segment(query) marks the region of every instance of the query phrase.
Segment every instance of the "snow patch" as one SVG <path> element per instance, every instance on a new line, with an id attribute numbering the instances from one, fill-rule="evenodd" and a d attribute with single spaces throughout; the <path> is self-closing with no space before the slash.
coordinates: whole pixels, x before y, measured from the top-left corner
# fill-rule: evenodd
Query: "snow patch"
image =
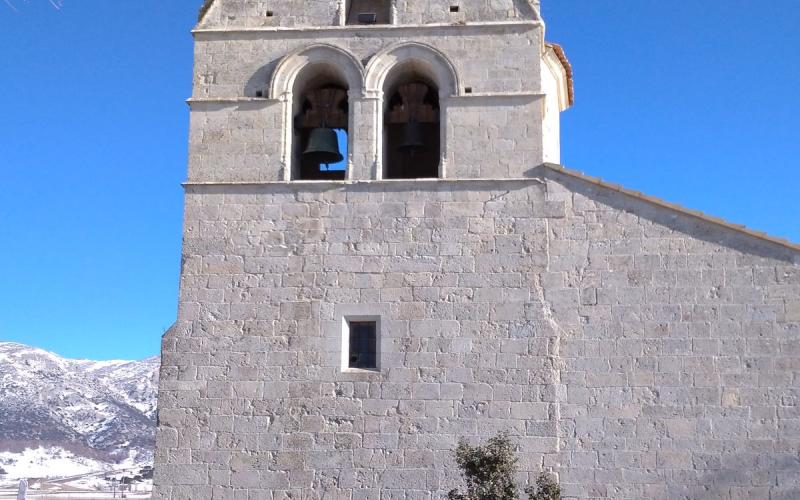
<path id="1" fill-rule="evenodd" d="M 76 455 L 71 452 L 60 447 L 26 448 L 22 453 L 0 452 L 0 465 L 7 473 L 1 476 L 3 482 L 16 481 L 23 478 L 29 479 L 63 479 L 95 473 L 135 470 L 147 466 L 152 466 L 151 458 L 134 450 L 130 451 L 128 457 L 118 464 L 112 464 Z M 125 473 L 119 472 L 108 476 L 120 479 Z"/>
<path id="2" fill-rule="evenodd" d="M 4 479 L 18 480 L 22 478 L 60 478 L 80 475 L 95 471 L 108 470 L 108 465 L 96 460 L 78 456 L 60 447 L 40 447 L 33 449 L 25 449 L 22 453 L 0 452 L 0 465 L 6 472 Z"/>

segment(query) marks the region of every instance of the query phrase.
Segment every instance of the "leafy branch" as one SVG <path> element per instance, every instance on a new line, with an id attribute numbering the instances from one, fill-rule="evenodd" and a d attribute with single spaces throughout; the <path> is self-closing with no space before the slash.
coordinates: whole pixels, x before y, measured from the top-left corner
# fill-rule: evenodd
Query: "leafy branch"
<path id="1" fill-rule="evenodd" d="M 462 493 L 455 488 L 448 493 L 448 500 L 518 500 L 517 489 L 514 482 L 517 460 L 513 445 L 508 434 L 502 433 L 488 440 L 487 444 L 474 447 L 462 440 L 454 452 L 456 461 L 462 472 L 466 485 L 466 492 Z M 560 486 L 546 474 L 541 473 L 534 486 L 525 487 L 525 492 L 530 500 L 561 500 Z"/>

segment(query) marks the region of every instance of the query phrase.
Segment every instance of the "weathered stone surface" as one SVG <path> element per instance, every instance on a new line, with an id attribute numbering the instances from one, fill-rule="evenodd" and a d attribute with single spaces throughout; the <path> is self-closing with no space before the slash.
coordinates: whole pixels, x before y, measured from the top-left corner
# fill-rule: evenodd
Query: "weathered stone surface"
<path id="1" fill-rule="evenodd" d="M 187 192 L 186 228 L 202 227 L 202 238 L 225 241 L 217 256 L 190 251 L 185 255 L 179 324 L 164 340 L 165 380 L 161 393 L 158 480 L 160 496 L 175 499 L 184 486 L 198 484 L 250 491 L 338 491 L 343 495 L 361 495 L 360 489 L 410 488 L 425 494 L 446 492 L 457 476 L 449 452 L 461 436 L 473 439 L 510 429 L 524 452 L 546 454 L 570 497 L 588 498 L 602 490 L 616 498 L 673 498 L 683 494 L 735 499 L 749 491 L 793 491 L 800 418 L 796 377 L 800 367 L 796 343 L 800 325 L 790 314 L 796 297 L 763 286 L 734 280 L 738 294 L 714 293 L 728 288 L 724 275 L 793 275 L 792 251 L 722 228 L 706 225 L 610 192 L 598 191 L 588 211 L 569 210 L 566 218 L 485 216 L 487 204 L 526 202 L 535 205 L 565 188 L 579 193 L 588 187 L 573 180 L 549 178 L 544 193 L 539 180 L 472 183 L 468 193 L 474 217 L 459 209 L 464 194 L 456 181 L 432 191 L 412 182 L 362 185 L 277 185 L 242 187 L 190 187 Z M 382 372 L 373 374 L 343 373 L 340 368 L 341 314 L 360 310 L 360 304 L 379 305 L 388 324 L 381 344 Z M 435 217 L 358 215 L 358 207 L 340 203 L 341 195 L 399 205 L 396 214 L 406 213 L 419 192 L 426 192 L 422 211 Z M 324 235 L 352 231 L 359 244 L 342 245 L 305 231 L 290 245 L 266 235 L 305 226 L 311 212 Z M 261 220 L 243 215 L 220 221 L 208 204 L 228 207 L 228 214 L 251 214 L 253 206 L 291 206 L 264 231 Z M 571 239 L 596 219 L 619 221 L 590 240 Z M 466 264 L 453 272 L 443 270 L 453 256 L 437 235 L 448 234 Z M 569 256 L 574 268 L 553 272 L 551 264 Z M 237 266 L 190 266 L 193 261 L 240 262 Z M 637 241 L 619 246 L 617 223 Z M 363 479 L 344 487 L 341 474 L 353 474 Z M 407 245 L 425 250 L 422 256 L 405 256 Z M 257 273 L 246 270 L 251 259 L 262 263 Z M 410 264 L 396 271 L 400 257 Z"/>
<path id="2" fill-rule="evenodd" d="M 800 343 L 800 251 L 539 166 L 544 160 L 541 26 L 523 1 L 460 2 L 459 22 L 448 24 L 450 3 L 398 1 L 393 26 L 351 29 L 338 26 L 339 1 L 276 2 L 217 0 L 198 31 L 178 322 L 164 336 L 154 499 L 441 499 L 460 479 L 451 454 L 460 437 L 475 442 L 508 430 L 520 446 L 520 481 L 533 479 L 542 468 L 557 475 L 567 498 L 676 499 L 800 498 Z M 446 143 L 441 179 L 380 181 L 380 70 L 406 52 L 419 66 L 452 63 L 452 73 L 435 73 L 454 85 L 441 96 Z M 351 86 L 351 156 L 348 182 L 291 182 L 287 172 L 287 114 L 291 116 L 292 64 L 300 71 L 311 56 L 347 65 Z M 342 370 L 343 317 L 380 317 L 380 369 L 374 373 Z M 276 96 L 269 93 L 276 70 L 287 85 Z M 298 29 L 262 30 L 272 25 Z"/>
<path id="3" fill-rule="evenodd" d="M 208 9 L 199 27 L 231 30 L 245 28 L 295 28 L 329 26 L 337 26 L 344 23 L 346 2 L 337 0 L 285 0 L 278 2 L 263 0 L 212 0 Z M 397 0 L 394 4 L 393 22 L 400 24 L 430 24 L 499 21 L 534 19 L 538 13 L 538 0 L 460 0 L 456 2 L 447 1 L 411 0 Z M 458 6 L 457 12 L 452 10 L 451 6 Z"/>

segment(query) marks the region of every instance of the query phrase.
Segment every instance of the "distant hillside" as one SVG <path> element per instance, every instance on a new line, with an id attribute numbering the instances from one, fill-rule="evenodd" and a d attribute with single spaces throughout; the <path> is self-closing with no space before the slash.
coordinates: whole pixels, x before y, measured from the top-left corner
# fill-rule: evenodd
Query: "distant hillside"
<path id="1" fill-rule="evenodd" d="M 157 357 L 136 361 L 96 361 L 67 359 L 46 351 L 14 343 L 0 342 L 0 468 L 6 470 L 0 480 L 18 477 L 55 477 L 85 473 L 96 469 L 100 470 L 151 463 L 153 458 L 159 361 Z"/>

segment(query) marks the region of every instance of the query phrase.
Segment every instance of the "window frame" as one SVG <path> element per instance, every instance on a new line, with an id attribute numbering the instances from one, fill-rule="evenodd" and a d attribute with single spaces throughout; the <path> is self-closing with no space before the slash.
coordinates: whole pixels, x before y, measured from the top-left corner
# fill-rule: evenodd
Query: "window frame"
<path id="1" fill-rule="evenodd" d="M 341 354 L 341 368 L 342 372 L 357 373 L 371 373 L 380 372 L 381 366 L 381 317 L 373 315 L 348 315 L 342 317 Z M 375 326 L 375 367 L 356 367 L 350 366 L 350 352 L 352 331 L 351 324 L 360 324 L 363 323 L 373 323 Z"/>
<path id="2" fill-rule="evenodd" d="M 344 26 L 386 26 L 394 24 L 394 9 L 390 0 L 382 0 L 381 9 L 377 10 L 373 13 L 376 15 L 376 22 L 372 23 L 351 22 L 351 18 L 357 19 L 357 15 L 361 12 L 353 11 L 354 5 L 353 7 L 354 0 L 345 0 L 344 7 L 341 17 L 341 24 Z M 381 21 L 385 18 L 385 22 Z M 365 13 L 369 11 L 364 11 Z"/>

